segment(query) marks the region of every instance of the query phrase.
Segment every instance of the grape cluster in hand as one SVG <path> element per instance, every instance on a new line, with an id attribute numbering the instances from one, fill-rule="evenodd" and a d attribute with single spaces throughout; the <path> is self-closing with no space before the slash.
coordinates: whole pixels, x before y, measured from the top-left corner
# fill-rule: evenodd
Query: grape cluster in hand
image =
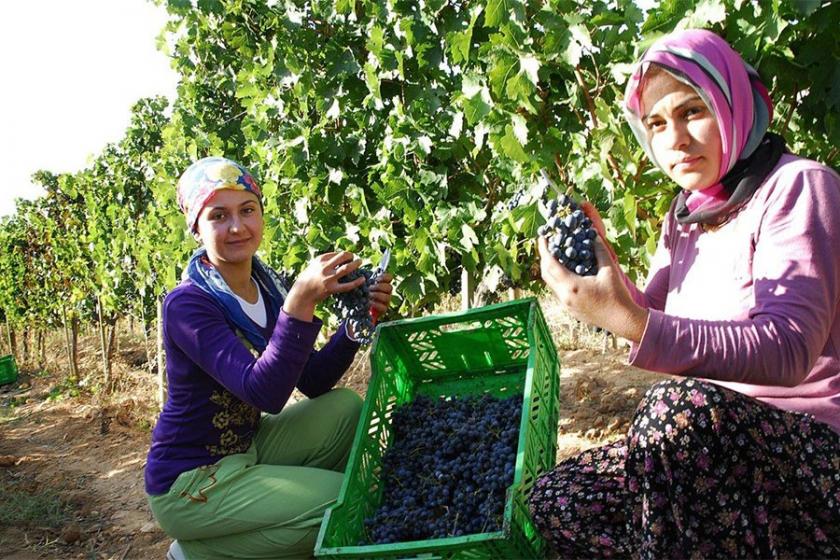
<path id="1" fill-rule="evenodd" d="M 519 191 L 515 192 L 507 202 L 506 205 L 508 209 L 512 211 L 520 205 L 525 197 L 526 193 L 526 189 L 520 189 Z"/>
<path id="2" fill-rule="evenodd" d="M 568 269 L 581 276 L 588 276 L 597 274 L 597 265 L 594 250 L 594 241 L 597 235 L 591 221 L 571 198 L 561 194 L 558 198 L 549 200 L 546 204 L 548 212 L 547 222 L 537 230 L 539 234 L 547 239 L 549 250 L 554 257 Z"/>
<path id="3" fill-rule="evenodd" d="M 363 276 L 366 281 L 360 286 L 348 292 L 335 294 L 335 308 L 340 318 L 352 327 L 355 339 L 363 344 L 370 344 L 374 329 L 374 323 L 370 311 L 371 306 L 370 289 L 376 282 L 383 271 L 378 266 L 372 270 L 363 267 L 350 272 L 339 280 L 340 283 L 351 282 Z"/>
<path id="4" fill-rule="evenodd" d="M 420 395 L 412 402 L 395 410 L 393 418 L 394 441 L 383 456 L 380 478 L 384 488 L 381 505 L 375 513 L 364 521 L 368 540 L 359 544 L 381 544 L 457 536 L 501 530 L 506 490 L 513 482 L 520 419 L 523 399 L 521 395 L 500 399 L 488 396 L 445 399 L 433 399 Z"/>

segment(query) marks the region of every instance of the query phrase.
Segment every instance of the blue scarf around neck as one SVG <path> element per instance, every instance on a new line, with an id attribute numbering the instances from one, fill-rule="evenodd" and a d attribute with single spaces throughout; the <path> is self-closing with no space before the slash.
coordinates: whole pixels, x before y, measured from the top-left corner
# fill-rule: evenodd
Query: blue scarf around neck
<path id="1" fill-rule="evenodd" d="M 259 326 L 248 317 L 223 277 L 208 259 L 205 248 L 200 247 L 192 255 L 183 276 L 190 279 L 193 283 L 216 300 L 222 307 L 227 317 L 260 355 L 265 349 L 268 342 Z M 269 318 L 276 318 L 288 293 L 285 283 L 275 271 L 266 265 L 255 255 L 252 259 L 252 276 L 267 302 L 267 311 Z"/>

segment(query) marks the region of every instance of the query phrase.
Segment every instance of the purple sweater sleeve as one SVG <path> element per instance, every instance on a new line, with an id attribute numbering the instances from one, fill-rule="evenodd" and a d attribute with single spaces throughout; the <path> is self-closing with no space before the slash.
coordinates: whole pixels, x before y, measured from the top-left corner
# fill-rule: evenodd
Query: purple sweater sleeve
<path id="1" fill-rule="evenodd" d="M 674 203 L 663 222 L 662 231 L 656 250 L 650 264 L 644 291 L 640 289 L 618 265 L 617 269 L 623 283 L 634 303 L 644 308 L 649 309 L 663 310 L 666 302 L 669 284 L 670 264 L 670 255 L 668 247 L 671 238 L 673 225 L 672 214 Z"/>
<path id="2" fill-rule="evenodd" d="M 650 370 L 758 385 L 795 386 L 806 377 L 827 341 L 840 295 L 840 179 L 827 168 L 793 164 L 761 188 L 749 210 L 756 218 L 757 227 L 750 231 L 752 253 L 738 257 L 752 260 L 752 283 L 747 289 L 732 280 L 732 290 L 742 289 L 751 299 L 751 304 L 741 317 L 733 316 L 733 320 L 701 320 L 671 315 L 653 308 L 642 341 L 631 350 L 630 361 L 633 365 Z M 682 298 L 682 308 L 688 316 L 703 316 L 703 307 L 713 305 L 715 294 L 679 294 L 679 286 L 670 286 L 671 297 Z M 683 262 L 674 272 L 677 276 L 687 274 L 692 264 Z M 712 270 L 709 264 L 705 274 L 726 274 L 725 270 Z M 743 238 L 744 231 L 732 235 L 732 242 Z"/>
<path id="3" fill-rule="evenodd" d="M 656 251 L 651 261 L 644 291 L 640 290 L 625 273 L 621 271 L 622 280 L 635 304 L 648 309 L 663 310 L 666 303 L 670 270 L 670 257 L 668 249 L 668 245 L 671 235 L 670 212 L 663 223 L 663 232 L 660 237 Z"/>
<path id="4" fill-rule="evenodd" d="M 346 369 L 357 346 L 342 333 L 337 333 L 325 348 L 313 353 L 313 346 L 322 325 L 318 319 L 310 323 L 295 319 L 281 311 L 265 350 L 259 358 L 255 358 L 236 334 L 213 299 L 194 288 L 182 290 L 178 297 L 167 298 L 164 311 L 167 334 L 189 359 L 241 400 L 265 412 L 276 413 L 284 407 L 296 385 L 301 384 L 301 390 L 309 396 L 316 396 L 329 390 Z"/>
<path id="5" fill-rule="evenodd" d="M 297 387 L 305 395 L 310 398 L 316 397 L 332 389 L 352 363 L 360 344 L 350 339 L 346 331 L 346 327 L 343 323 L 323 348 L 311 354 Z"/>

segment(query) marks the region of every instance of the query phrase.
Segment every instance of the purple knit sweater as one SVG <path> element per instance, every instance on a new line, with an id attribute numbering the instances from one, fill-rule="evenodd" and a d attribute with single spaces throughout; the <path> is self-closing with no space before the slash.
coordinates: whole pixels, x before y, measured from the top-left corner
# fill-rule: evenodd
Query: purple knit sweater
<path id="1" fill-rule="evenodd" d="M 187 279 L 166 297 L 163 309 L 164 339 L 169 395 L 153 432 L 145 472 L 146 493 L 157 496 L 166 493 L 179 474 L 200 466 L 212 464 L 225 456 L 248 450 L 259 423 L 260 412 L 277 413 L 284 407 L 295 387 L 310 398 L 323 394 L 332 388 L 351 364 L 359 345 L 349 339 L 343 325 L 320 351 L 312 351 L 322 324 L 317 318 L 311 323 L 292 318 L 283 312 L 276 318 L 270 317 L 264 333 L 269 342 L 262 356 L 255 357 L 226 318 L 219 303 Z"/>
<path id="2" fill-rule="evenodd" d="M 705 378 L 785 410 L 808 413 L 840 432 L 840 178 L 834 171 L 815 162 L 785 154 L 765 182 L 736 217 L 716 231 L 704 231 L 696 225 L 680 225 L 668 213 L 644 293 L 626 281 L 636 302 L 651 309 L 643 339 L 632 347 L 629 363 L 648 370 Z"/>

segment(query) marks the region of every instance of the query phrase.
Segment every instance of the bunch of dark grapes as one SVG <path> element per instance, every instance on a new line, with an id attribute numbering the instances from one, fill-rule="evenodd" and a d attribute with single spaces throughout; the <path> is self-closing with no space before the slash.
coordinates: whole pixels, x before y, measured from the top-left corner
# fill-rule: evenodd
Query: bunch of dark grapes
<path id="1" fill-rule="evenodd" d="M 522 395 L 501 399 L 486 396 L 442 399 L 418 396 L 414 401 L 395 410 L 393 420 L 394 440 L 383 456 L 380 478 L 384 488 L 381 504 L 375 513 L 364 521 L 367 538 L 359 544 L 382 544 L 457 536 L 501 530 L 506 490 L 513 482 L 522 404 Z"/>
<path id="2" fill-rule="evenodd" d="M 454 268 L 453 268 L 451 274 L 450 272 L 448 290 L 451 296 L 457 296 L 461 292 L 462 284 L 462 268 L 460 265 Z"/>
<path id="3" fill-rule="evenodd" d="M 351 282 L 364 275 L 365 283 L 349 292 L 335 294 L 335 308 L 338 316 L 352 327 L 355 339 L 363 344 L 370 344 L 375 326 L 370 311 L 371 306 L 370 289 L 376 282 L 382 271 L 378 266 L 373 270 L 363 267 L 358 268 L 340 279 L 340 283 Z"/>
<path id="4" fill-rule="evenodd" d="M 519 191 L 515 192 L 507 202 L 506 204 L 508 209 L 512 211 L 520 205 L 526 193 L 525 189 L 520 189 Z"/>
<path id="5" fill-rule="evenodd" d="M 537 230 L 539 234 L 547 239 L 549 250 L 555 258 L 568 269 L 581 276 L 588 276 L 597 274 L 597 264 L 594 251 L 594 241 L 597 235 L 591 221 L 571 198 L 561 194 L 558 198 L 549 200 L 546 204 L 548 212 L 547 222 Z"/>

